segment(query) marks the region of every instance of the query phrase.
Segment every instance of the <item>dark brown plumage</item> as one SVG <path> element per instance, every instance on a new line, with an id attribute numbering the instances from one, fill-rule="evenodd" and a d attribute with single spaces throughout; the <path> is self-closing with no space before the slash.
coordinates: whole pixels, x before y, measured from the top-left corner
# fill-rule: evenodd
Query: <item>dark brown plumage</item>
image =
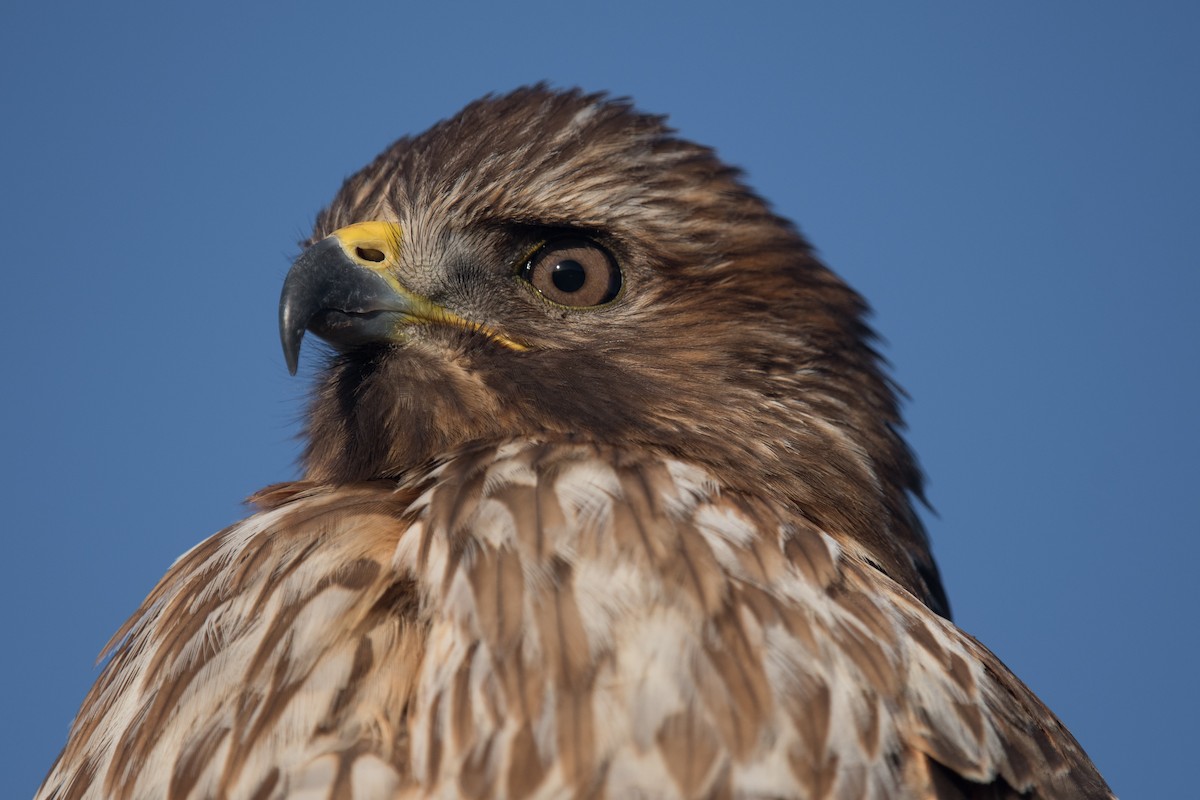
<path id="1" fill-rule="evenodd" d="M 872 348 L 862 300 L 814 258 L 809 245 L 706 149 L 676 138 L 663 121 L 601 96 L 536 87 L 479 101 L 418 137 L 402 139 L 343 185 L 284 287 L 282 329 L 289 360 L 307 327 L 335 346 L 318 379 L 308 423 L 304 481 L 259 494 L 261 512 L 185 555 L 116 638 L 115 656 L 89 697 L 41 796 L 282 796 L 309 789 L 331 796 L 553 796 L 644 793 L 664 797 L 1110 797 L 1106 786 L 1068 732 L 990 652 L 954 627 L 928 544 L 911 504 L 921 493 L 920 473 L 901 435 L 895 391 Z"/>
<path id="2" fill-rule="evenodd" d="M 357 352 L 334 367 L 313 410 L 306 464 L 314 478 L 333 481 L 397 475 L 462 444 L 520 436 L 570 436 L 577 441 L 621 442 L 704 463 L 743 489 L 787 501 L 822 525 L 849 532 L 872 549 L 891 575 L 945 611 L 939 582 L 907 496 L 920 491 L 920 474 L 899 434 L 895 397 L 870 346 L 862 300 L 817 262 L 793 225 L 775 215 L 708 149 L 672 137 L 661 118 L 635 115 L 623 102 L 596 106 L 598 98 L 531 90 L 477 103 L 415 139 L 403 139 L 347 184 L 317 224 L 313 242 L 352 222 L 389 216 L 388 206 L 418 231 L 419 249 L 405 257 L 401 274 L 410 289 L 437 301 L 453 285 L 456 309 L 470 319 L 496 321 L 510 337 L 531 343 L 531 352 L 515 358 L 508 351 L 484 347 L 460 329 L 440 327 L 426 333 L 462 354 L 454 359 L 428 358 L 423 350 L 382 345 L 380 353 Z M 547 231 L 585 231 L 613 251 L 625 272 L 625 301 L 603 312 L 564 314 L 511 290 L 512 263 Z M 873 458 L 870 471 L 828 431 L 803 423 L 806 416 L 833 423 Z M 570 132 L 573 118 L 591 108 L 586 124 Z"/>

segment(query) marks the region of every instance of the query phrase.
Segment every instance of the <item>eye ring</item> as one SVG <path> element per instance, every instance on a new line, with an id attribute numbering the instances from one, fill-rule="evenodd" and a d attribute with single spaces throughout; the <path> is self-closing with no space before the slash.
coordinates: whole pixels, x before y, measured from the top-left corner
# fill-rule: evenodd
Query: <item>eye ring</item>
<path id="1" fill-rule="evenodd" d="M 616 298 L 622 287 L 622 274 L 615 261 L 607 251 L 591 240 L 580 237 L 559 237 L 546 242 L 530 255 L 519 274 L 525 280 L 547 300 L 562 306 L 578 308 L 596 307 L 610 302 Z"/>

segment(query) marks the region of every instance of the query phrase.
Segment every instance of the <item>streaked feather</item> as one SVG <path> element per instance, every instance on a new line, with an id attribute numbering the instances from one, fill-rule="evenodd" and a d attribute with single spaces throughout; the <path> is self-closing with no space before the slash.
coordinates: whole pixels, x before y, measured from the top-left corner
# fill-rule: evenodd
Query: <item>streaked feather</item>
<path id="1" fill-rule="evenodd" d="M 314 241 L 348 224 L 383 220 L 404 230 L 390 279 L 451 308 L 463 326 L 408 322 L 397 338 L 357 344 L 330 358 L 317 383 L 307 427 L 305 480 L 260 491 L 257 513 L 183 555 L 110 642 L 111 656 L 37 797 L 47 798 L 611 798 L 1108 798 L 1112 794 L 1068 731 L 993 654 L 955 626 L 912 499 L 921 497 L 921 473 L 900 434 L 896 392 L 872 346 L 864 302 L 816 259 L 807 243 L 707 149 L 677 138 L 662 120 L 600 96 L 535 87 L 478 102 L 420 136 L 401 139 L 347 183 L 316 224 Z M 562 231 L 601 243 L 619 265 L 626 289 L 612 304 L 571 313 L 520 284 L 520 255 Z M 493 328 L 522 348 L 498 347 L 480 331 Z"/>
<path id="2" fill-rule="evenodd" d="M 638 775 L 661 775 L 660 796 L 933 797 L 948 770 L 981 784 L 997 781 L 1052 797 L 1096 796 L 1100 782 L 1067 732 L 991 654 L 872 567 L 850 559 L 829 534 L 777 516 L 760 501 L 725 494 L 716 478 L 649 454 L 621 453 L 624 480 L 611 478 L 615 454 L 594 446 L 528 444 L 473 451 L 438 467 L 439 482 L 423 493 L 428 478 L 299 493 L 198 547 L 178 562 L 133 620 L 77 721 L 70 746 L 43 787 L 42 797 L 254 796 L 388 796 L 392 790 L 433 796 L 548 797 L 607 792 Z M 570 521 L 534 533 L 513 523 L 522 516 L 510 502 L 557 497 L 545 518 Z M 464 484 L 479 492 L 466 518 L 445 513 L 443 494 L 459 495 Z M 606 597 L 579 582 L 596 587 L 607 577 L 628 596 Z M 428 559 L 409 539 L 431 539 Z M 463 555 L 449 563 L 440 551 L 454 547 Z M 925 787 L 899 783 L 918 774 Z"/>

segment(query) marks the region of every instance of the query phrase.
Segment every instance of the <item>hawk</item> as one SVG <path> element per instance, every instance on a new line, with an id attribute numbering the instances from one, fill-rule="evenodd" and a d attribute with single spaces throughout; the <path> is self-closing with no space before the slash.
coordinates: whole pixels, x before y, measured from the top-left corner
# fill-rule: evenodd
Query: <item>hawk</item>
<path id="1" fill-rule="evenodd" d="M 896 392 L 873 348 L 863 300 L 817 260 L 807 242 L 712 153 L 620 99 L 537 86 L 478 101 L 419 136 L 402 138 L 343 185 L 286 277 L 279 311 L 284 353 L 293 374 L 306 330 L 329 344 L 308 412 L 302 479 L 259 491 L 253 515 L 183 554 L 108 645 L 112 657 L 84 702 L 39 798 L 822 798 L 1111 798 L 1104 781 L 1064 726 L 989 650 L 955 626 L 914 503 L 921 495 L 921 474 L 901 434 Z"/>

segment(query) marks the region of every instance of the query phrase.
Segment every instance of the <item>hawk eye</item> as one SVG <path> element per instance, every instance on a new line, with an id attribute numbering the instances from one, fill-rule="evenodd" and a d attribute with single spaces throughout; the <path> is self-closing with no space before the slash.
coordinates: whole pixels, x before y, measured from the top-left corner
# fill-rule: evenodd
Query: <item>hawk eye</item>
<path id="1" fill-rule="evenodd" d="M 597 244 L 582 238 L 560 238 L 548 242 L 535 252 L 521 270 L 521 276 L 549 300 L 564 306 L 579 307 L 597 306 L 613 300 L 621 289 L 621 273 L 611 256 Z"/>

